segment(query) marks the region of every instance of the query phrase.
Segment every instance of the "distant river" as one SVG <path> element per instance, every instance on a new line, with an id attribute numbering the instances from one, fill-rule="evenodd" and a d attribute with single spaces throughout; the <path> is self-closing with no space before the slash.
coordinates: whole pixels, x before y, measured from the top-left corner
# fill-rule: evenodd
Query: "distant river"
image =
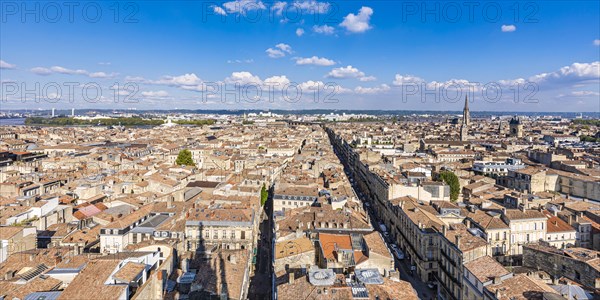
<path id="1" fill-rule="evenodd" d="M 23 125 L 25 124 L 25 118 L 11 118 L 7 119 L 0 119 L 0 126 Z"/>

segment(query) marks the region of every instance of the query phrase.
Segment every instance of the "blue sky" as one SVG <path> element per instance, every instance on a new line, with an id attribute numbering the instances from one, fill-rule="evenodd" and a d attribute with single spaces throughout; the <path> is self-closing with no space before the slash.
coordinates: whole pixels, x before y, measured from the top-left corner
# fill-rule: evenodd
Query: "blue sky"
<path id="1" fill-rule="evenodd" d="M 461 110 L 464 96 L 469 95 L 472 110 L 505 111 L 600 111 L 600 2 L 596 1 L 347 1 L 341 2 L 244 0 L 227 2 L 207 1 L 78 2 L 71 8 L 67 2 L 3 2 L 0 7 L 0 72 L 2 84 L 2 109 L 32 108 L 186 108 L 209 109 L 231 108 L 336 109 L 396 109 Z"/>

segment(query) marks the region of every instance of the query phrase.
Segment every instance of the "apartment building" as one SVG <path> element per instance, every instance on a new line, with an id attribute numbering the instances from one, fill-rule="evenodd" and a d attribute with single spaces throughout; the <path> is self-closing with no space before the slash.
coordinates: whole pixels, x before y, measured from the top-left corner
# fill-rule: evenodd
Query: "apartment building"
<path id="1" fill-rule="evenodd" d="M 256 239 L 256 233 L 258 221 L 253 208 L 226 208 L 217 206 L 213 207 L 208 206 L 204 207 L 191 208 L 186 218 L 185 229 L 187 242 L 186 251 L 208 252 L 215 247 L 228 250 L 245 249 L 252 249 Z"/>
<path id="2" fill-rule="evenodd" d="M 487 242 L 482 238 L 462 224 L 454 224 L 450 226 L 442 226 L 441 235 L 439 236 L 440 244 L 440 248 L 439 271 L 436 275 L 438 282 L 438 297 L 445 300 L 454 299 L 464 299 L 464 265 L 481 257 L 488 255 L 489 249 Z"/>

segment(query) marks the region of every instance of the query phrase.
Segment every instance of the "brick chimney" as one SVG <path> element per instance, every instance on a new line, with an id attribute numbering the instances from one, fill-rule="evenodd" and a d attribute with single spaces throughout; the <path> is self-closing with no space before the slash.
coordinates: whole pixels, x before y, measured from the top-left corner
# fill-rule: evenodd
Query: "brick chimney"
<path id="1" fill-rule="evenodd" d="M 292 271 L 288 273 L 288 282 L 289 284 L 293 284 L 295 279 L 295 273 Z"/>

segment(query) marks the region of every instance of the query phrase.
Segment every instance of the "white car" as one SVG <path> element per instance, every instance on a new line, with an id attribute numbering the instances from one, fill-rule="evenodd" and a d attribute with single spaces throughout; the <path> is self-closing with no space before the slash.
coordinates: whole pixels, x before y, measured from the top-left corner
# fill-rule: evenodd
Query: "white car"
<path id="1" fill-rule="evenodd" d="M 402 251 L 400 249 L 396 248 L 395 250 L 394 248 L 394 253 L 396 257 L 400 260 L 403 260 L 404 259 L 404 255 Z"/>

